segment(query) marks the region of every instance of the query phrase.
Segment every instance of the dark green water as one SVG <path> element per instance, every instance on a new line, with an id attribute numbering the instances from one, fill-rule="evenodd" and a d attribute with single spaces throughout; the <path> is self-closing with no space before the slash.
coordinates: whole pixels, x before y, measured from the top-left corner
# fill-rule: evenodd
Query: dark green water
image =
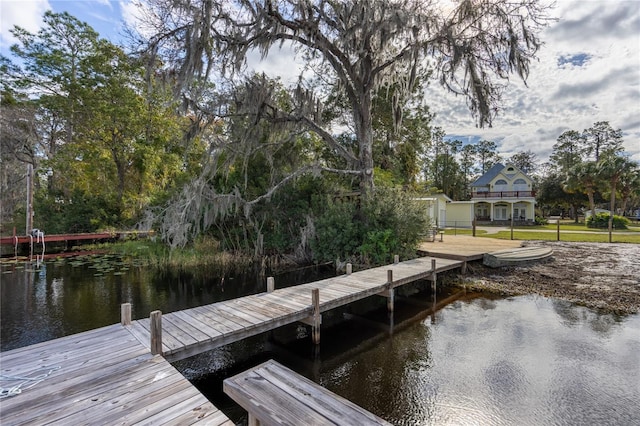
<path id="1" fill-rule="evenodd" d="M 434 296 L 425 284 L 405 288 L 392 317 L 387 315 L 385 299 L 376 297 L 324 314 L 321 348 L 313 348 L 306 325 L 292 325 L 179 362 L 175 364 L 202 392 L 237 422 L 245 421 L 245 413 L 222 394 L 222 380 L 271 357 L 357 404 L 397 425 L 640 425 L 640 316 L 617 317 L 559 301 L 540 297 L 490 298 L 475 294 L 456 293 L 444 307 L 433 313 Z M 237 274 L 204 273 L 197 276 L 163 276 L 152 273 L 147 267 L 122 259 L 89 258 L 33 264 L 3 265 L 0 286 L 1 345 L 3 351 L 119 322 L 119 305 L 131 301 L 135 319 L 157 309 L 169 312 L 264 290 L 264 278 L 252 272 Z M 318 279 L 311 269 L 276 277 L 276 287 Z M 439 302 L 451 296 L 452 290 L 443 289 L 434 297 Z"/>

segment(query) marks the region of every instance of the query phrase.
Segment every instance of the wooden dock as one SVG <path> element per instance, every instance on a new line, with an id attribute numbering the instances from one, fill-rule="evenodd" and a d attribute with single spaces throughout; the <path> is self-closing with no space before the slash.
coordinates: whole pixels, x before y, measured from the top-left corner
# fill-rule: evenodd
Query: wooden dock
<path id="1" fill-rule="evenodd" d="M 436 281 L 438 273 L 461 267 L 464 262 L 450 259 L 419 258 L 381 267 L 369 269 L 297 286 L 279 289 L 269 279 L 267 292 L 162 315 L 158 311 L 146 319 L 131 321 L 129 310 L 123 305 L 122 325 L 114 325 L 34 345 L 0 353 L 0 368 L 4 385 L 7 376 L 15 378 L 50 373 L 42 381 L 14 396 L 0 399 L 0 424 L 212 424 L 231 424 L 226 416 L 208 401 L 168 362 L 184 358 L 298 321 L 312 325 L 314 339 L 318 342 L 322 312 L 374 295 L 386 296 L 388 308 L 393 311 L 394 288 L 422 279 Z"/>
<path id="2" fill-rule="evenodd" d="M 522 246 L 522 241 L 495 239 L 496 238 L 474 237 L 467 235 L 445 235 L 443 241 L 427 242 L 421 243 L 419 247 L 418 252 L 426 256 L 434 256 L 440 258 L 446 258 L 464 261 L 483 260 L 484 254 L 499 250 L 515 248 Z"/>
<path id="3" fill-rule="evenodd" d="M 49 374 L 31 388 L 28 382 L 17 395 L 0 399 L 0 425 L 103 425 L 126 424 L 173 425 L 233 425 L 225 415 L 211 403 L 165 359 L 159 356 L 153 356 L 122 325 L 113 325 L 34 345 L 0 353 L 0 365 L 3 386 L 10 382 L 12 387 L 25 380 L 8 381 L 6 377 L 23 378 Z"/>
<path id="4" fill-rule="evenodd" d="M 391 424 L 347 400 L 335 394 L 274 361 L 270 360 L 235 376 L 224 380 L 224 391 L 248 412 L 248 425 L 280 425 L 284 426 L 315 425 L 370 425 L 391 426 Z"/>
<path id="5" fill-rule="evenodd" d="M 462 267 L 463 262 L 449 259 L 418 258 L 396 264 L 374 268 L 310 283 L 276 290 L 161 315 L 161 345 L 158 349 L 164 357 L 171 361 L 179 360 L 295 322 L 301 321 L 311 324 L 321 313 L 373 295 L 389 297 L 389 308 L 393 309 L 393 288 L 422 279 L 432 280 L 441 272 Z M 151 351 L 153 318 L 146 318 L 132 322 L 128 327 L 133 335 Z M 318 306 L 314 308 L 312 292 L 318 288 Z"/>

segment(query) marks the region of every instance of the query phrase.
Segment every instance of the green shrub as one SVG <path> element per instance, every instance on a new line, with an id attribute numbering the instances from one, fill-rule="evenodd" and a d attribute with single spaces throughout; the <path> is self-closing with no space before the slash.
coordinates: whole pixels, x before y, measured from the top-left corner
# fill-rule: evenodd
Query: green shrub
<path id="1" fill-rule="evenodd" d="M 367 263 L 383 264 L 391 260 L 392 256 L 400 250 L 400 242 L 397 235 L 393 233 L 389 228 L 384 230 L 376 230 L 367 232 L 363 243 L 360 247 L 360 251 L 364 261 Z"/>
<path id="2" fill-rule="evenodd" d="M 413 257 L 422 233 L 426 229 L 428 220 L 425 209 L 414 198 L 411 194 L 398 189 L 381 187 L 366 200 L 352 199 L 345 201 L 336 201 L 328 200 L 323 210 L 315 219 L 316 236 L 311 246 L 313 251 L 314 260 L 320 262 L 356 258 L 365 263 L 383 264 L 389 262 L 396 253 L 403 258 Z"/>
<path id="3" fill-rule="evenodd" d="M 351 257 L 357 250 L 361 243 L 361 223 L 355 220 L 357 206 L 355 202 L 328 201 L 324 210 L 315 220 L 315 239 L 311 242 L 311 246 L 314 260 L 320 262 L 333 261 L 337 259 L 345 259 Z"/>
<path id="4" fill-rule="evenodd" d="M 598 213 L 598 214 L 590 216 L 586 219 L 586 224 L 588 228 L 598 228 L 607 229 L 610 215 L 609 213 Z M 629 220 L 627 218 L 615 215 L 613 217 L 613 229 L 627 229 L 627 225 L 629 224 Z"/>
<path id="5" fill-rule="evenodd" d="M 537 217 L 536 215 L 535 220 L 536 225 L 547 225 L 548 223 L 548 219 L 538 216 Z"/>

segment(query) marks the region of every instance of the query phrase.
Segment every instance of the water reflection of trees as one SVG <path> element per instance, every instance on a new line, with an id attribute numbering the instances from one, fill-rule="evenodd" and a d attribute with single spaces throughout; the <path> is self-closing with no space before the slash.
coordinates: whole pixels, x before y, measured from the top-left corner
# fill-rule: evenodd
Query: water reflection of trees
<path id="1" fill-rule="evenodd" d="M 610 335 L 614 328 L 621 324 L 621 318 L 613 314 L 603 313 L 566 301 L 553 299 L 552 304 L 554 312 L 560 317 L 562 324 L 568 327 L 573 327 L 585 324 L 589 326 L 594 332 L 604 336 Z"/>

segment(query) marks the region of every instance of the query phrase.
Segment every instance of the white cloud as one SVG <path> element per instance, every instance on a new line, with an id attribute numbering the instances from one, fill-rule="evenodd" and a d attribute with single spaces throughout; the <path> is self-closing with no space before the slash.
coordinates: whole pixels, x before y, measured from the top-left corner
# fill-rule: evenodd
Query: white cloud
<path id="1" fill-rule="evenodd" d="M 41 28 L 44 12 L 52 8 L 47 0 L 31 0 L 27 1 L 21 0 L 2 0 L 0 3 L 0 44 L 3 50 L 7 48 L 16 41 L 10 32 L 15 26 L 19 26 L 31 32 L 36 32 Z"/>
<path id="2" fill-rule="evenodd" d="M 122 18 L 125 23 L 131 27 L 135 27 L 138 23 L 143 14 L 139 6 L 131 0 L 120 1 L 120 9 L 122 14 Z"/>
<path id="3" fill-rule="evenodd" d="M 437 114 L 435 124 L 443 127 L 450 136 L 489 139 L 498 142 L 500 152 L 512 154 L 514 150 L 532 150 L 543 160 L 547 159 L 558 136 L 565 130 L 584 130 L 598 121 L 609 121 L 612 127 L 623 129 L 626 150 L 635 161 L 640 161 L 640 8 L 636 1 L 598 1 L 562 1 L 554 12 L 560 21 L 549 26 L 542 36 L 545 43 L 531 69 L 527 87 L 513 79 L 504 94 L 502 108 L 491 129 L 476 129 L 462 98 L 447 94 L 441 89 L 432 89 L 428 94 L 427 102 Z"/>
<path id="4" fill-rule="evenodd" d="M 256 49 L 247 53 L 247 67 L 257 73 L 264 73 L 269 76 L 279 76 L 285 85 L 289 85 L 294 84 L 299 76 L 305 68 L 305 64 L 299 60 L 291 43 L 287 42 L 280 46 L 279 44 L 272 47 L 265 58 L 261 58 L 260 54 Z M 312 74 L 308 71 L 305 75 Z"/>

